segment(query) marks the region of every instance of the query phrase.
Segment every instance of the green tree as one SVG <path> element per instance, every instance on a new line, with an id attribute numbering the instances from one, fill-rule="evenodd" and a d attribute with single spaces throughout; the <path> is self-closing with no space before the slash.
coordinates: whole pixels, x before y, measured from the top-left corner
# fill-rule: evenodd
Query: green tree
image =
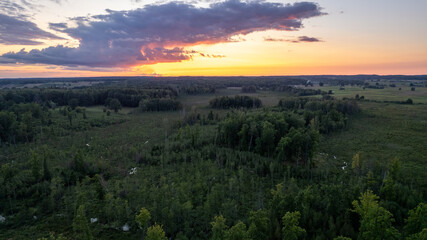
<path id="1" fill-rule="evenodd" d="M 417 207 L 409 211 L 409 215 L 407 219 L 405 220 L 406 224 L 404 228 L 404 232 L 406 236 L 410 239 L 427 239 L 427 204 L 425 203 L 420 203 Z M 420 238 L 423 237 L 425 238 Z"/>
<path id="2" fill-rule="evenodd" d="M 67 240 L 67 238 L 60 234 L 61 235 L 55 236 L 55 235 L 51 233 L 49 237 L 50 238 L 44 238 L 46 237 L 40 238 L 36 239 L 38 240 Z"/>
<path id="3" fill-rule="evenodd" d="M 243 222 L 239 221 L 238 222 L 238 223 L 229 229 L 229 230 L 226 234 L 226 239 L 229 240 L 249 240 L 249 238 L 248 233 L 246 229 L 246 225 Z"/>
<path id="4" fill-rule="evenodd" d="M 306 233 L 305 229 L 304 229 L 297 225 L 299 225 L 299 220 L 301 215 L 299 211 L 294 211 L 296 212 L 287 212 L 284 217 L 283 215 L 282 222 L 283 225 L 282 230 L 282 239 L 285 240 L 298 240 L 298 239 L 303 237 Z"/>
<path id="5" fill-rule="evenodd" d="M 165 233 L 161 225 L 159 225 L 156 223 L 155 225 L 148 228 L 147 233 L 146 240 L 167 240 Z"/>
<path id="6" fill-rule="evenodd" d="M 145 228 L 146 226 L 146 225 L 151 218 L 150 212 L 145 208 L 141 208 L 141 209 L 139 214 L 135 216 L 135 220 L 139 225 L 141 228 Z"/>
<path id="7" fill-rule="evenodd" d="M 8 198 L 9 203 L 10 211 L 13 215 L 14 211 L 14 205 L 17 205 L 12 203 L 12 199 L 16 201 L 16 192 L 18 185 L 19 181 L 16 176 L 18 172 L 18 170 L 12 165 L 8 163 L 6 163 L 1 165 L 0 178 L 1 187 L 7 196 Z"/>
<path id="8" fill-rule="evenodd" d="M 359 198 L 359 201 L 353 201 L 353 211 L 359 214 L 361 218 L 360 223 L 359 233 L 358 240 L 384 240 L 399 239 L 399 234 L 397 230 L 392 226 L 392 222 L 394 222 L 394 220 L 391 213 L 384 208 L 379 205 L 378 201 L 379 197 L 369 190 Z"/>
<path id="9" fill-rule="evenodd" d="M 274 144 L 275 139 L 276 131 L 273 124 L 267 121 L 264 121 L 262 125 L 262 129 L 260 138 L 257 139 L 257 144 L 256 148 L 258 153 L 262 154 L 266 154 L 268 157 L 272 153 L 273 153 L 275 146 L 275 142 Z"/>
<path id="10" fill-rule="evenodd" d="M 359 175 L 361 173 L 362 167 L 363 162 L 362 162 L 360 157 L 360 153 L 357 153 L 353 156 L 352 161 L 352 168 L 356 173 L 357 174 Z"/>
<path id="11" fill-rule="evenodd" d="M 337 236 L 339 237 L 334 238 L 334 240 L 353 240 L 350 238 L 341 236 Z"/>
<path id="12" fill-rule="evenodd" d="M 310 164 L 316 150 L 319 139 L 319 132 L 309 129 L 298 128 L 298 129 L 292 127 L 287 135 L 281 138 L 278 144 L 277 149 L 280 158 L 284 159 L 284 161 L 288 161 L 294 159 L 296 159 L 297 166 L 299 164 L 299 160 L 303 160 L 305 164 Z"/>
<path id="13" fill-rule="evenodd" d="M 225 239 L 225 236 L 228 228 L 226 224 L 225 225 L 226 219 L 221 215 L 219 216 L 215 216 L 214 220 L 215 221 L 211 222 L 212 228 L 212 240 L 220 240 Z"/>
<path id="14" fill-rule="evenodd" d="M 207 119 L 210 121 L 213 121 L 214 119 L 214 115 L 212 110 L 211 110 L 208 115 Z"/>
<path id="15" fill-rule="evenodd" d="M 424 228 L 421 232 L 411 235 L 407 237 L 406 236 L 406 240 L 426 240 L 427 238 L 427 228 Z"/>
<path id="16" fill-rule="evenodd" d="M 40 180 L 41 176 L 41 163 L 40 159 L 39 154 L 38 154 L 34 151 L 31 152 L 31 157 L 30 161 L 31 165 L 31 171 L 34 178 L 37 183 Z"/>
<path id="17" fill-rule="evenodd" d="M 69 122 L 71 127 L 72 125 L 73 116 L 75 115 L 75 112 L 73 111 L 69 111 L 68 110 L 67 115 Z"/>
<path id="18" fill-rule="evenodd" d="M 48 154 L 46 146 L 44 149 L 43 156 L 43 180 L 50 181 L 52 177 L 51 173 L 50 172 L 47 162 L 47 158 L 49 157 Z"/>
<path id="19" fill-rule="evenodd" d="M 0 111 L 0 140 L 3 141 L 11 140 L 12 137 L 15 133 L 17 125 L 17 117 L 14 113 L 2 111 Z"/>
<path id="20" fill-rule="evenodd" d="M 69 106 L 74 110 L 79 104 L 79 100 L 75 98 L 71 99 L 70 99 L 68 103 Z"/>
<path id="21" fill-rule="evenodd" d="M 395 181 L 399 181 L 401 178 L 401 164 L 398 158 L 394 158 L 391 163 L 390 172 L 389 170 L 391 178 Z"/>
<path id="22" fill-rule="evenodd" d="M 269 234 L 270 218 L 269 220 L 267 211 L 263 210 L 259 210 L 257 211 L 252 211 L 251 210 L 249 219 L 250 223 L 248 231 L 249 237 L 252 239 L 263 239 L 265 240 L 269 238 Z"/>
<path id="23" fill-rule="evenodd" d="M 88 224 L 88 221 L 85 215 L 85 207 L 82 203 L 78 208 L 75 216 L 72 223 L 72 226 L 75 233 L 76 239 L 87 240 L 92 240 L 93 238 L 91 231 Z"/>
<path id="24" fill-rule="evenodd" d="M 117 98 L 114 98 L 110 100 L 108 104 L 108 107 L 113 110 L 117 113 L 122 107 L 122 106 L 120 102 Z"/>

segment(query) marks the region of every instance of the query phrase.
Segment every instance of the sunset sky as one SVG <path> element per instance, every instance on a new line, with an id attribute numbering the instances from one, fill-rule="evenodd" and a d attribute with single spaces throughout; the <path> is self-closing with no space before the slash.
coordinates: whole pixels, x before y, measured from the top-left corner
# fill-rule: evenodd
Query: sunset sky
<path id="1" fill-rule="evenodd" d="M 232 76 L 342 74 L 427 74 L 427 0 L 317 0 L 304 2 L 288 1 L 242 1 L 238 0 L 214 1 L 88 0 L 0 0 L 0 78 L 31 77 L 127 76 L 161 75 L 166 76 Z"/>

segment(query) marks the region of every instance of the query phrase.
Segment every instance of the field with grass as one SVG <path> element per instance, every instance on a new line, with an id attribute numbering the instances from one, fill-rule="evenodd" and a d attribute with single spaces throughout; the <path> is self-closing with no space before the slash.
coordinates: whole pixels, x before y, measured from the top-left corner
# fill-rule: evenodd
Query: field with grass
<path id="1" fill-rule="evenodd" d="M 360 102 L 362 113 L 352 119 L 349 129 L 325 137 L 320 143 L 319 151 L 324 152 L 337 157 L 337 164 L 341 164 L 345 161 L 349 162 L 355 154 L 359 153 L 365 164 L 370 165 L 379 164 L 383 166 L 389 165 L 394 158 L 398 158 L 402 162 L 403 172 L 409 182 L 413 184 L 417 183 L 422 186 L 424 194 L 427 194 L 427 173 L 426 169 L 427 159 L 427 140 L 426 136 L 427 130 L 427 105 L 408 105 L 381 103 Z"/>
<path id="2" fill-rule="evenodd" d="M 383 89 L 364 88 L 361 86 L 345 86 L 343 90 L 340 90 L 341 86 L 329 86 L 326 84 L 321 87 L 317 85 L 308 88 L 320 89 L 327 92 L 332 89 L 334 97 L 341 97 L 353 98 L 357 95 L 364 96 L 366 100 L 381 101 L 405 101 L 409 98 L 413 100 L 414 104 L 422 103 L 423 104 L 427 104 L 427 87 L 415 87 L 415 91 L 411 91 L 411 86 L 408 84 L 396 84 L 396 87 L 391 87 L 387 86 Z M 401 88 L 401 90 L 398 89 Z"/>

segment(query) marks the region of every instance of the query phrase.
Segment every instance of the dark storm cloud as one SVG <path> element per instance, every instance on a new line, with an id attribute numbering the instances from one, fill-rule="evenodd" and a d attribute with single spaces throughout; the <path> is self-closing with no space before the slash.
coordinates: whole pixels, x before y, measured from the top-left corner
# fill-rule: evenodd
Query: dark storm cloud
<path id="1" fill-rule="evenodd" d="M 322 40 L 318 39 L 319 38 L 305 36 L 301 36 L 296 39 L 292 39 L 274 38 L 264 38 L 265 41 L 272 42 L 289 42 L 294 43 L 311 42 L 322 42 Z"/>
<path id="2" fill-rule="evenodd" d="M 0 44 L 11 45 L 37 45 L 42 43 L 37 39 L 63 39 L 58 37 L 51 33 L 45 31 L 41 29 L 35 24 L 27 20 L 23 17 L 16 16 L 16 17 L 3 14 L 0 13 Z"/>
<path id="3" fill-rule="evenodd" d="M 70 66 L 113 67 L 121 67 L 162 62 L 176 62 L 190 59 L 196 53 L 184 50 L 185 47 L 200 44 L 212 44 L 231 41 L 233 36 L 241 34 L 245 35 L 256 31 L 273 30 L 286 31 L 297 30 L 301 28 L 303 19 L 323 15 L 319 6 L 315 3 L 307 2 L 288 4 L 269 3 L 260 1 L 244 2 L 237 0 L 229 0 L 224 2 L 211 4 L 209 8 L 198 8 L 192 5 L 180 2 L 175 2 L 158 5 L 150 5 L 139 9 L 127 11 L 117 11 L 107 10 L 106 14 L 75 19 L 76 27 L 66 27 L 65 25 L 51 24 L 51 28 L 67 34 L 71 37 L 80 41 L 79 48 L 70 48 L 62 46 L 51 47 L 41 50 L 13 52 L 5 54 L 1 57 L 23 63 L 37 63 Z"/>

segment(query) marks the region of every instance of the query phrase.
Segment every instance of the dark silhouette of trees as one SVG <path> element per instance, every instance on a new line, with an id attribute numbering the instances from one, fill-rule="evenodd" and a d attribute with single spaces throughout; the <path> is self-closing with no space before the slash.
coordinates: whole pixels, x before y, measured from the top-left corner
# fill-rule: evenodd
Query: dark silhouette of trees
<path id="1" fill-rule="evenodd" d="M 257 98 L 246 96 L 238 96 L 232 97 L 225 96 L 221 97 L 215 98 L 211 100 L 209 105 L 211 108 L 224 109 L 237 108 L 235 109 L 242 108 L 260 108 L 262 105 L 261 100 Z"/>

